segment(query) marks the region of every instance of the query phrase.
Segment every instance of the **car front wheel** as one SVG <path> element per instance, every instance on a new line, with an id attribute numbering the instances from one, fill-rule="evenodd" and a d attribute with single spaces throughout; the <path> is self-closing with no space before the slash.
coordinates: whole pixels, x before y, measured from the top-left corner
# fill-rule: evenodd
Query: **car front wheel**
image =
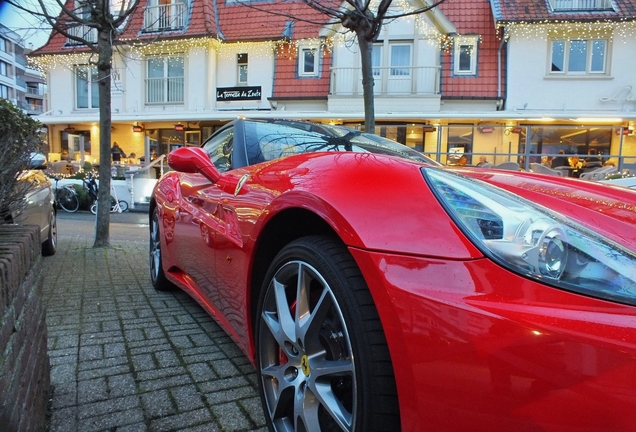
<path id="1" fill-rule="evenodd" d="M 157 291 L 169 291 L 175 288 L 174 284 L 167 279 L 163 269 L 161 249 L 161 235 L 158 210 L 156 208 L 153 212 L 150 227 L 149 250 L 149 258 L 151 282 Z"/>
<path id="2" fill-rule="evenodd" d="M 276 431 L 362 431 L 399 430 L 400 424 L 394 375 L 386 340 L 372 297 L 359 270 L 347 249 L 338 239 L 321 236 L 300 238 L 286 246 L 276 257 L 270 267 L 260 296 L 256 326 L 256 360 L 260 393 L 269 429 Z"/>
<path id="3" fill-rule="evenodd" d="M 55 254 L 57 249 L 57 224 L 56 215 L 55 211 L 51 211 L 50 216 L 48 232 L 48 236 L 47 240 L 42 243 L 42 256 L 50 256 Z"/>

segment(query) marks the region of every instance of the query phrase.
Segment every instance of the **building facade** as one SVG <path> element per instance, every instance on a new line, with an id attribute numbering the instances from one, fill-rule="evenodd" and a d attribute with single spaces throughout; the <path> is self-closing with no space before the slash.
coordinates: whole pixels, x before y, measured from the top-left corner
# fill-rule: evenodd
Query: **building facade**
<path id="1" fill-rule="evenodd" d="M 0 23 L 0 98 L 8 100 L 24 110 L 28 115 L 39 115 L 45 112 L 45 94 L 46 88 L 44 78 L 41 73 L 27 67 L 27 54 L 31 51 L 25 47 L 24 43 L 20 36 Z"/>
<path id="2" fill-rule="evenodd" d="M 525 165 L 563 150 L 570 154 L 582 154 L 593 147 L 622 168 L 636 168 L 636 138 L 633 134 L 636 110 L 632 79 L 636 63 L 636 34 L 628 0 L 602 3 L 567 0 L 539 5 L 529 0 L 511 3 L 454 0 L 424 14 L 387 21 L 373 49 L 377 132 L 424 152 L 444 163 L 453 164 L 464 153 L 472 164 L 482 155 L 494 163 L 513 160 Z M 328 27 L 303 21 L 316 21 L 316 13 L 301 2 L 279 1 L 263 3 L 274 15 L 228 0 L 173 0 L 165 2 L 143 1 L 122 30 L 113 62 L 112 87 L 112 138 L 127 152 L 148 161 L 154 153 L 161 155 L 181 145 L 196 145 L 223 124 L 238 116 L 305 119 L 362 128 L 363 110 L 359 56 L 355 39 L 338 27 Z M 56 33 L 30 58 L 47 74 L 49 110 L 38 118 L 48 126 L 52 159 L 66 151 L 75 159 L 98 162 L 98 105 L 96 72 L 84 47 Z M 425 4 L 414 0 L 395 6 L 394 13 Z"/>

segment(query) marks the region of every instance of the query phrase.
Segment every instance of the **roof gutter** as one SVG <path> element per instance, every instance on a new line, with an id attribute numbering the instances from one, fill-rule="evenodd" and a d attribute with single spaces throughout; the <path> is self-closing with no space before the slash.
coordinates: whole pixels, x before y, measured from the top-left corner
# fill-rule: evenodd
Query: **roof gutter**
<path id="1" fill-rule="evenodd" d="M 497 55 L 498 66 L 497 71 L 497 100 L 498 98 L 497 106 L 497 110 L 504 110 L 504 100 L 502 96 L 502 53 L 505 43 L 505 39 L 506 27 L 502 27 L 502 36 Z"/>

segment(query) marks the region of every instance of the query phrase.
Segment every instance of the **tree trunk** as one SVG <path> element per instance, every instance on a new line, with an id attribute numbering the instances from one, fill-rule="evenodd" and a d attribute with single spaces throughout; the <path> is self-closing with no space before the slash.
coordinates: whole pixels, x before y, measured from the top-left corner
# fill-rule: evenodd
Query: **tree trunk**
<path id="1" fill-rule="evenodd" d="M 95 241 L 93 247 L 97 248 L 110 246 L 109 232 L 110 220 L 111 161 L 111 127 L 112 123 L 111 114 L 111 64 L 113 51 L 111 37 L 111 29 L 105 28 L 98 31 L 98 43 L 99 52 L 97 65 L 98 73 L 100 140 L 99 146 L 100 150 L 98 207 L 95 231 Z"/>
<path id="2" fill-rule="evenodd" d="M 374 134 L 375 132 L 374 94 L 374 80 L 372 66 L 372 57 L 373 43 L 369 41 L 365 38 L 364 33 L 362 30 L 356 32 L 360 50 L 363 93 L 364 108 L 365 114 L 365 132 Z"/>

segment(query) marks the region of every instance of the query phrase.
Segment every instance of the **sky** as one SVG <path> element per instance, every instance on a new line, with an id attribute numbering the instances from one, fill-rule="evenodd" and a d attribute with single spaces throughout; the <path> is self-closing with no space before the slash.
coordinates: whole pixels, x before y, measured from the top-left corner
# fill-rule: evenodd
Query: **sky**
<path id="1" fill-rule="evenodd" d="M 43 26 L 40 19 L 33 16 L 23 11 L 14 8 L 3 0 L 0 0 L 0 23 L 17 33 L 25 39 L 25 47 L 33 49 L 39 48 L 47 42 L 50 32 L 50 27 Z M 33 10 L 38 10 L 37 0 L 16 0 L 16 2 Z M 48 2 L 55 4 L 53 0 Z"/>

